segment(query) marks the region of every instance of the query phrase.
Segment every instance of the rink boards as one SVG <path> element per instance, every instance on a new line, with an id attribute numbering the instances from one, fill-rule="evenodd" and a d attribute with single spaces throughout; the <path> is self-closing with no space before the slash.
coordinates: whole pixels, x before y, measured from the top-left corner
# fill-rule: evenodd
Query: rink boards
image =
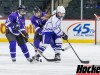
<path id="1" fill-rule="evenodd" d="M 61 27 L 63 31 L 67 34 L 70 42 L 77 43 L 94 43 L 95 41 L 95 20 L 63 20 L 62 22 L 62 26 Z M 0 42 L 7 42 L 7 40 L 5 36 L 6 31 L 5 22 L 6 19 L 0 19 Z M 28 40 L 32 42 L 34 39 L 33 40 L 34 34 L 34 29 L 29 19 L 27 19 L 25 23 L 27 32 L 29 33 L 29 37 L 30 39 Z M 65 40 L 62 42 L 66 42 L 66 40 Z"/>

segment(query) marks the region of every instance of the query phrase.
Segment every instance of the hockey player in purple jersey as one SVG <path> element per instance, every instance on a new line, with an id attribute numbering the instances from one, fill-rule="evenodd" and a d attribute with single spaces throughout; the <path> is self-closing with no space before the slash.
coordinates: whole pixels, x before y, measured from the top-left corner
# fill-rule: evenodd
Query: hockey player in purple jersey
<path id="1" fill-rule="evenodd" d="M 34 41 L 33 43 L 35 47 L 34 50 L 35 48 L 35 56 L 31 57 L 37 61 L 39 61 L 39 59 L 40 55 L 38 54 L 37 49 L 39 48 L 41 40 L 42 40 L 42 31 L 43 27 L 46 22 L 46 20 L 43 20 L 42 17 L 44 17 L 46 14 L 46 12 L 42 12 L 39 8 L 40 7 L 35 6 L 37 7 L 34 7 L 33 11 L 33 15 L 31 19 L 31 22 L 35 30 Z"/>
<path id="2" fill-rule="evenodd" d="M 60 51 L 61 49 L 62 41 L 61 37 L 62 38 L 65 40 L 69 39 L 68 38 L 68 37 L 61 29 L 61 21 L 63 18 L 65 14 L 65 8 L 62 6 L 58 6 L 56 10 L 56 14 L 51 17 L 46 23 L 44 26 L 42 33 L 43 40 L 42 38 L 43 42 L 43 45 L 41 45 L 45 48 L 47 48 L 47 47 L 50 43 L 50 42 L 52 38 L 54 43 L 55 49 L 54 48 L 55 51 L 55 58 L 57 61 L 61 61 L 60 55 L 61 55 Z M 44 50 L 40 47 L 39 48 L 39 49 L 43 54 Z"/>
<path id="3" fill-rule="evenodd" d="M 19 6 L 17 11 L 10 14 L 7 19 L 5 24 L 6 26 L 6 36 L 8 40 L 10 45 L 9 44 L 11 59 L 12 57 L 12 62 L 16 62 L 16 42 L 17 42 L 23 53 L 26 58 L 29 62 L 30 62 L 34 61 L 30 58 L 30 55 L 28 51 L 28 49 L 25 43 L 28 41 L 28 34 L 27 33 L 25 27 L 25 21 L 26 7 L 22 5 Z M 22 35 L 21 35 L 19 31 L 21 31 L 27 38 L 26 40 Z"/>

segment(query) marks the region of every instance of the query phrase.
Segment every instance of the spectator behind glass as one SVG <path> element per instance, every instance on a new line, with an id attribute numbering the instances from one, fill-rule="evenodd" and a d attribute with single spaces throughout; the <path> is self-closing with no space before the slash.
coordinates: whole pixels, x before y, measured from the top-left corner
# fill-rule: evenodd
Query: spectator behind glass
<path id="1" fill-rule="evenodd" d="M 93 0 L 89 0 L 87 1 L 86 2 L 86 6 L 84 7 L 89 8 L 95 8 L 97 6 L 97 2 Z"/>

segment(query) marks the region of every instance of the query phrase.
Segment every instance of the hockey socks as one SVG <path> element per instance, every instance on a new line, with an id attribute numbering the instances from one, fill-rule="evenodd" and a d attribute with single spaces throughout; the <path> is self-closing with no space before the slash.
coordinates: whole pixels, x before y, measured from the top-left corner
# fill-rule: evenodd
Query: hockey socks
<path id="1" fill-rule="evenodd" d="M 16 55 L 16 41 L 12 41 L 8 42 L 10 43 L 9 49 L 10 47 L 10 54 L 13 62 L 13 58 L 15 61 Z"/>
<path id="2" fill-rule="evenodd" d="M 30 58 L 30 53 L 29 55 L 28 49 L 26 45 L 27 44 L 22 44 L 24 45 L 20 45 L 20 47 L 23 53 L 26 58 Z"/>

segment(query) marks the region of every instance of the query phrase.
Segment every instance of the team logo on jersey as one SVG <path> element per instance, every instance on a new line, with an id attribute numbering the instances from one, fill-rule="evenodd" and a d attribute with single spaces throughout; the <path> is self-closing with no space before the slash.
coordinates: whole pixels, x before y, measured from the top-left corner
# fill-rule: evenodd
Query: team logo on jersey
<path id="1" fill-rule="evenodd" d="M 79 65 L 77 66 L 76 75 L 100 75 L 100 65 Z"/>

